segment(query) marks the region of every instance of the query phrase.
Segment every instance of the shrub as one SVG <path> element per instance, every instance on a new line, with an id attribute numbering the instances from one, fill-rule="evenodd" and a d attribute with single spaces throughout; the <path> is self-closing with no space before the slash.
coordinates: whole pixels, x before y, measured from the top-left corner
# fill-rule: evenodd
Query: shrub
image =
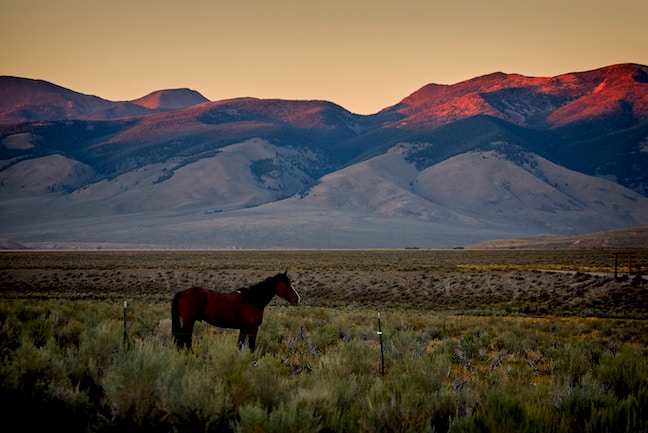
<path id="1" fill-rule="evenodd" d="M 138 344 L 133 346 L 128 350 L 124 349 L 117 358 L 113 367 L 104 378 L 102 382 L 105 393 L 105 401 L 111 410 L 111 418 L 121 425 L 140 428 L 153 426 L 164 421 L 165 413 L 161 404 L 162 394 L 161 383 L 167 380 L 171 367 L 168 359 L 171 351 L 156 347 L 150 344 Z"/>
<path id="2" fill-rule="evenodd" d="M 250 380 L 253 385 L 255 401 L 269 410 L 290 399 L 290 390 L 293 386 L 288 380 L 289 366 L 279 358 L 274 356 L 269 355 L 262 357 L 255 362 L 253 368 L 249 369 Z"/>
<path id="3" fill-rule="evenodd" d="M 592 416 L 592 410 L 597 407 L 609 407 L 615 405 L 615 399 L 606 393 L 604 388 L 590 373 L 577 381 L 573 382 L 568 379 L 561 383 L 556 383 L 552 391 L 554 405 L 561 419 L 561 424 L 568 426 L 570 431 L 578 432 L 584 430 L 586 421 Z"/>
<path id="4" fill-rule="evenodd" d="M 53 335 L 53 328 L 51 322 L 45 317 L 39 316 L 25 324 L 23 331 L 24 337 L 37 347 L 42 348 Z"/>
<path id="5" fill-rule="evenodd" d="M 236 333 L 202 325 L 198 329 L 192 352 L 177 350 L 170 337 L 167 304 L 132 304 L 128 320 L 129 344 L 124 344 L 122 309 L 113 303 L 76 301 L 74 309 L 68 301 L 10 301 L 0 306 L 2 362 L 0 366 L 0 394 L 8 421 L 21 420 L 31 431 L 60 426 L 72 431 L 108 432 L 129 430 L 146 431 L 451 431 L 455 432 L 506 431 L 536 432 L 647 431 L 648 383 L 646 325 L 643 321 L 505 318 L 499 317 L 442 316 L 399 310 L 386 312 L 383 322 L 386 374 L 382 377 L 375 312 L 361 309 L 287 308 L 270 306 L 261 330 L 257 352 L 237 350 Z"/>
<path id="6" fill-rule="evenodd" d="M 311 432 L 315 433 L 320 431 L 320 419 L 314 412 L 313 408 L 300 408 L 296 402 L 293 401 L 285 403 L 283 402 L 273 409 L 269 410 L 261 405 L 257 404 L 249 404 L 240 408 L 238 412 L 239 420 L 233 423 L 234 432 L 249 433 L 271 433 L 275 432 L 282 433 L 307 433 Z"/>
<path id="7" fill-rule="evenodd" d="M 0 359 L 4 360 L 10 357 L 15 350 L 20 347 L 23 328 L 23 323 L 13 314 L 5 317 L 0 328 Z"/>
<path id="8" fill-rule="evenodd" d="M 524 431 L 524 427 L 527 422 L 527 415 L 523 403 L 506 389 L 496 388 L 485 397 L 484 407 L 477 411 L 474 417 L 463 427 L 459 424 L 453 426 L 452 432 L 467 431 L 506 432 L 519 432 Z"/>
<path id="9" fill-rule="evenodd" d="M 592 409 L 591 417 L 587 421 L 584 427 L 584 431 L 588 433 L 602 432 L 609 431 L 630 433 L 633 432 L 648 432 L 648 386 L 642 384 L 636 392 L 636 395 L 631 395 L 626 399 L 620 401 L 616 404 L 605 406 L 596 407 Z"/>
<path id="10" fill-rule="evenodd" d="M 60 352 L 51 339 L 43 347 L 38 347 L 24 338 L 21 346 L 12 354 L 11 363 L 4 365 L 0 368 L 0 376 L 2 380 L 0 387 L 0 398 L 3 402 L 7 425 L 18 425 L 27 430 L 38 430 L 49 429 L 56 426 L 64 427 L 71 431 L 82 431 L 89 422 L 93 409 L 87 392 L 76 385 L 70 378 L 66 369 L 68 365 L 59 355 Z"/>
<path id="11" fill-rule="evenodd" d="M 555 352 L 555 371 L 556 376 L 564 378 L 569 384 L 577 384 L 581 378 L 591 370 L 592 366 L 592 362 L 591 355 L 584 345 L 576 343 L 565 345 Z"/>
<path id="12" fill-rule="evenodd" d="M 366 402 L 367 406 L 359 423 L 363 431 L 386 432 L 400 431 L 405 432 L 436 431 L 447 431 L 451 417 L 455 414 L 454 400 L 449 391 L 439 392 L 428 390 L 424 392 L 417 386 L 411 387 L 412 382 L 403 384 L 396 381 L 376 379 L 369 391 Z"/>
<path id="13" fill-rule="evenodd" d="M 645 356 L 632 349 L 629 345 L 624 345 L 618 353 L 614 354 L 610 352 L 606 352 L 602 355 L 599 363 L 595 369 L 595 374 L 601 382 L 608 390 L 612 391 L 617 398 L 622 399 L 626 399 L 630 394 L 636 395 L 640 387 L 648 385 L 648 360 Z"/>
<path id="14" fill-rule="evenodd" d="M 223 381 L 209 370 L 208 366 L 200 363 L 197 359 L 177 354 L 172 356 L 169 365 L 172 367 L 167 381 L 162 382 L 161 405 L 164 413 L 168 415 L 167 422 L 180 431 L 202 431 L 219 430 L 225 426 L 225 421 L 230 415 L 233 409 Z"/>

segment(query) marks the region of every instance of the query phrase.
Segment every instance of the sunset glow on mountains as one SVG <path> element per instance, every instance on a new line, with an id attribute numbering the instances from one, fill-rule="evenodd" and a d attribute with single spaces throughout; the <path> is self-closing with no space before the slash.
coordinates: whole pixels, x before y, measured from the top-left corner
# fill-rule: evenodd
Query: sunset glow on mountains
<path id="1" fill-rule="evenodd" d="M 194 88 L 211 101 L 243 97 L 332 101 L 357 114 L 373 114 L 429 83 L 453 84 L 500 71 L 534 77 L 547 77 L 569 72 L 580 72 L 608 65 L 626 63 L 648 64 L 648 28 L 645 24 L 648 8 L 646 1 L 591 2 L 583 0 L 564 2 L 553 0 L 539 3 L 505 0 L 482 2 L 462 0 L 451 2 L 340 0 L 325 2 L 300 2 L 292 0 L 232 2 L 194 1 L 188 3 L 116 0 L 112 2 L 59 1 L 32 0 L 2 4 L 0 16 L 0 74 L 46 80 L 86 94 L 99 95 L 112 101 L 131 101 L 160 89 Z"/>

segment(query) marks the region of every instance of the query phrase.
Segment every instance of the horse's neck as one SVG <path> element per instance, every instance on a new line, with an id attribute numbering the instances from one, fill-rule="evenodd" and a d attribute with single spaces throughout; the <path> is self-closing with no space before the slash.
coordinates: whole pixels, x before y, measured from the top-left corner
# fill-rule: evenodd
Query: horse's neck
<path id="1" fill-rule="evenodd" d="M 246 289 L 246 293 L 244 293 L 249 301 L 255 303 L 258 307 L 264 308 L 272 299 L 276 293 L 276 288 L 272 282 L 272 278 L 268 278 L 262 282 L 250 287 Z"/>

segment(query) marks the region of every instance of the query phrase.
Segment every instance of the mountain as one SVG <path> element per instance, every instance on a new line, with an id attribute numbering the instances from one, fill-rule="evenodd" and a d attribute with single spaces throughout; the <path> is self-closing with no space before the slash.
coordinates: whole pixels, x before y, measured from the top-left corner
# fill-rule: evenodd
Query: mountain
<path id="1" fill-rule="evenodd" d="M 549 78 L 527 77 L 515 74 L 494 73 L 453 85 L 443 85 L 431 84 L 423 87 L 394 106 L 383 111 L 397 115 L 399 119 L 391 126 L 421 129 L 438 126 L 478 115 L 488 115 L 519 125 L 546 128 L 593 120 L 613 119 L 619 122 L 645 119 L 648 115 L 648 98 L 645 91 L 648 80 L 648 67 L 631 64 L 621 64 L 586 72 L 566 74 Z"/>
<path id="2" fill-rule="evenodd" d="M 17 250 L 28 249 L 27 247 L 21 244 L 5 238 L 0 238 L 0 250 Z"/>
<path id="3" fill-rule="evenodd" d="M 334 248 L 453 247 L 490 239 L 530 237 L 541 233 L 576 235 L 648 224 L 648 67 L 631 63 L 553 77 L 526 77 L 515 74 L 494 73 L 452 85 L 428 84 L 393 106 L 367 116 L 354 114 L 331 102 L 242 98 L 211 102 L 190 89 L 161 90 L 134 101 L 113 102 L 76 92 L 42 81 L 0 76 L 0 227 L 0 234 L 30 247 L 209 248 Z"/>
<path id="4" fill-rule="evenodd" d="M 137 105 L 154 110 L 158 109 L 167 110 L 173 110 L 186 108 L 206 102 L 209 102 L 209 100 L 196 91 L 185 88 L 183 89 L 176 89 L 155 91 L 141 98 L 131 101 Z"/>
<path id="5" fill-rule="evenodd" d="M 600 248 L 631 249 L 647 248 L 648 242 L 648 226 L 638 226 L 629 228 L 587 234 L 576 236 L 566 236 L 544 235 L 519 239 L 506 239 L 486 241 L 477 244 L 466 246 L 467 249 L 577 249 Z"/>
<path id="6" fill-rule="evenodd" d="M 79 93 L 42 80 L 5 76 L 0 76 L 0 124 L 10 124 L 33 121 L 80 120 L 106 120 L 134 116 L 142 116 L 156 112 L 189 107 L 209 101 L 197 92 L 187 89 L 166 90 L 153 93 L 131 102 L 127 101 L 115 102 L 105 100 L 98 97 Z"/>
<path id="7" fill-rule="evenodd" d="M 98 97 L 81 94 L 45 81 L 14 77 L 0 76 L 0 124 L 8 124 L 32 121 L 51 120 L 58 120 L 82 118 L 92 113 L 103 112 L 115 108 L 116 104 Z M 144 110 L 136 114 L 145 114 Z"/>

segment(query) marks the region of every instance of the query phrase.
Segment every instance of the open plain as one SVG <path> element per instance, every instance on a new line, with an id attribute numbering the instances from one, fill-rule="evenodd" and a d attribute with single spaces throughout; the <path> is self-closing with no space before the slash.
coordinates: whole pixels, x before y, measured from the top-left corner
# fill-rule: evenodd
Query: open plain
<path id="1" fill-rule="evenodd" d="M 251 431 L 278 432 L 581 432 L 604 431 L 648 432 L 648 281 L 644 276 L 648 250 L 496 250 L 412 250 L 302 251 L 9 251 L 0 253 L 0 393 L 8 423 L 34 431 L 57 427 L 73 432 L 247 432 Z M 296 308 L 277 298 L 268 306 L 254 354 L 236 349 L 237 332 L 198 323 L 192 351 L 177 350 L 171 339 L 170 302 L 174 292 L 196 285 L 227 291 L 247 286 L 287 269 L 303 301 Z"/>
<path id="2" fill-rule="evenodd" d="M 648 274 L 648 250 L 413 250 L 310 250 L 178 251 L 22 251 L 1 253 L 0 296 L 5 299 L 25 298 L 36 299 L 42 298 L 116 300 L 170 301 L 175 292 L 196 285 L 221 291 L 229 291 L 254 284 L 271 275 L 288 270 L 304 306 L 331 307 L 349 306 L 379 310 L 387 308 L 411 309 L 463 314 L 496 314 L 569 315 L 607 317 L 648 318 L 648 287 L 641 274 Z M 618 278 L 614 278 L 616 260 Z"/>

